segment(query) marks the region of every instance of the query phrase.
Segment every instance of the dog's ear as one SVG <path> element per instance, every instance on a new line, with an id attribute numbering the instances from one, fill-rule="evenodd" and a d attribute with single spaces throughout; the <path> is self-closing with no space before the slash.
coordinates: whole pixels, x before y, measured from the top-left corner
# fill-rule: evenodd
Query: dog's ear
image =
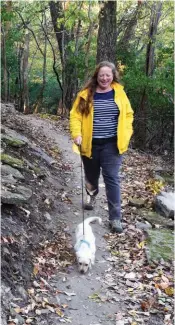
<path id="1" fill-rule="evenodd" d="M 92 262 L 90 258 L 89 265 L 89 269 L 93 268 L 92 267 Z"/>

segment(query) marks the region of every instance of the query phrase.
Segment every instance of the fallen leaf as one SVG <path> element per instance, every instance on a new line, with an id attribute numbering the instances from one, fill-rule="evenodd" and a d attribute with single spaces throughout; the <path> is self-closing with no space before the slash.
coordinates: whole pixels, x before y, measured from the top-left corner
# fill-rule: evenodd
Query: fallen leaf
<path id="1" fill-rule="evenodd" d="M 27 214 L 27 217 L 29 217 L 31 212 L 30 211 L 25 209 L 22 207 L 19 208 Z"/>
<path id="2" fill-rule="evenodd" d="M 58 315 L 58 316 L 63 317 L 64 315 L 64 313 L 59 309 L 61 308 L 56 308 L 55 311 Z"/>
<path id="3" fill-rule="evenodd" d="M 50 203 L 51 203 L 49 199 L 47 199 L 49 198 L 45 199 L 44 203 L 47 203 L 45 204 L 50 205 Z"/>
<path id="4" fill-rule="evenodd" d="M 69 296 L 76 296 L 76 293 L 71 293 L 64 291 L 65 294 Z"/>
<path id="5" fill-rule="evenodd" d="M 35 264 L 33 270 L 33 274 L 36 276 L 39 271 L 39 265 L 37 264 Z"/>
<path id="6" fill-rule="evenodd" d="M 46 308 L 50 310 L 50 311 L 54 313 L 55 311 L 55 309 L 49 305 L 46 305 Z"/>
<path id="7" fill-rule="evenodd" d="M 18 314 L 22 312 L 21 308 L 19 307 L 15 308 L 14 307 L 14 311 Z"/>
<path id="8" fill-rule="evenodd" d="M 143 249 L 145 247 L 145 243 L 147 242 L 143 241 L 138 244 L 137 245 L 138 248 Z"/>
<path id="9" fill-rule="evenodd" d="M 63 304 L 61 305 L 64 309 L 68 307 L 68 305 L 67 304 Z"/>
<path id="10" fill-rule="evenodd" d="M 161 277 L 163 281 L 164 282 L 169 283 L 169 279 L 163 275 Z"/>
<path id="11" fill-rule="evenodd" d="M 129 272 L 131 273 L 126 273 L 125 278 L 127 279 L 131 279 L 129 280 L 135 279 L 136 275 L 134 272 Z"/>
<path id="12" fill-rule="evenodd" d="M 121 320 L 123 318 L 122 313 L 117 313 L 116 316 L 116 320 Z"/>
<path id="13" fill-rule="evenodd" d="M 117 320 L 116 323 L 116 325 L 125 325 L 125 323 L 123 319 L 119 320 Z"/>
<path id="14" fill-rule="evenodd" d="M 33 320 L 33 318 L 28 318 L 25 320 L 26 324 L 30 324 Z"/>
<path id="15" fill-rule="evenodd" d="M 172 287 L 167 287 L 169 288 L 165 288 L 165 293 L 169 296 L 173 296 L 174 292 L 174 288 Z"/>
<path id="16" fill-rule="evenodd" d="M 151 297 L 151 298 L 141 302 L 141 307 L 143 311 L 149 311 L 154 304 L 155 302 L 155 298 Z"/>
<path id="17" fill-rule="evenodd" d="M 34 288 L 30 288 L 27 290 L 29 294 L 33 295 L 35 293 Z"/>
<path id="18" fill-rule="evenodd" d="M 39 288 L 40 286 L 40 285 L 37 281 L 33 281 L 33 283 L 34 287 Z"/>
<path id="19" fill-rule="evenodd" d="M 160 282 L 162 283 L 158 284 L 159 288 L 164 290 L 165 289 L 169 287 L 169 283 L 165 282 Z"/>
<path id="20" fill-rule="evenodd" d="M 41 311 L 38 309 L 36 309 L 35 312 L 37 315 L 41 315 Z"/>

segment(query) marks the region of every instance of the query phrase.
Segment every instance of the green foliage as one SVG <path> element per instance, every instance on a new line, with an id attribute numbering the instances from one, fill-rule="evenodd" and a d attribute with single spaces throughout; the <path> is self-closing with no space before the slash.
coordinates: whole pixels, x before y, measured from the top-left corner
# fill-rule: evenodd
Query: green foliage
<path id="1" fill-rule="evenodd" d="M 172 102 L 174 90 L 173 79 L 174 72 L 173 53 L 173 21 L 174 3 L 171 1 L 163 1 L 162 13 L 156 37 L 155 50 L 155 68 L 152 78 L 146 77 L 145 69 L 146 61 L 146 48 L 149 40 L 148 35 L 151 12 L 151 8 L 153 1 L 146 2 L 142 1 L 132 37 L 124 49 L 118 46 L 126 30 L 128 22 L 132 19 L 138 4 L 137 2 L 119 0 L 117 7 L 118 37 L 118 42 L 116 50 L 116 60 L 122 68 L 122 82 L 124 86 L 135 112 L 139 111 L 141 99 L 144 89 L 146 89 L 147 97 L 147 104 L 148 127 L 159 130 L 161 124 L 164 131 L 167 131 L 167 126 L 172 125 L 173 109 L 173 104 Z M 36 39 L 41 49 L 44 52 L 44 41 L 45 37 L 41 23 L 45 12 L 47 22 L 46 31 L 55 53 L 56 67 L 59 77 L 61 83 L 63 68 L 59 51 L 52 25 L 49 7 L 49 1 L 16 1 L 12 3 L 12 11 L 8 12 L 6 2 L 2 2 L 2 26 L 5 28 L 8 23 L 8 32 L 6 35 L 6 51 L 7 67 L 10 74 L 10 93 L 12 100 L 17 90 L 15 82 L 19 74 L 19 59 L 18 54 L 19 46 L 24 46 L 24 39 L 25 27 L 28 26 L 34 33 L 30 32 L 30 43 L 29 66 L 28 72 L 29 80 L 29 95 L 31 109 L 35 105 L 41 90 L 43 79 L 43 56 L 36 45 Z M 62 27 L 69 41 L 64 48 L 67 58 L 67 67 L 71 75 L 74 74 L 78 85 L 78 90 L 83 86 L 86 78 L 91 76 L 96 64 L 96 60 L 98 25 L 98 19 L 99 5 L 97 1 L 71 1 L 62 3 L 64 10 L 62 17 L 58 19 L 58 27 Z M 53 70 L 53 53 L 49 41 L 47 45 L 46 63 L 46 84 L 43 96 L 42 112 L 55 113 L 62 95 L 60 88 Z M 93 21 L 93 31 L 90 40 L 90 44 L 89 53 L 87 53 L 87 45 L 89 41 L 89 26 Z M 2 76 L 2 95 L 3 93 L 3 72 L 4 66 L 2 62 L 1 70 Z M 24 26 L 19 14 L 21 14 L 26 25 Z M 80 28 L 77 39 L 78 24 L 80 21 Z M 85 67 L 88 61 L 88 69 Z"/>

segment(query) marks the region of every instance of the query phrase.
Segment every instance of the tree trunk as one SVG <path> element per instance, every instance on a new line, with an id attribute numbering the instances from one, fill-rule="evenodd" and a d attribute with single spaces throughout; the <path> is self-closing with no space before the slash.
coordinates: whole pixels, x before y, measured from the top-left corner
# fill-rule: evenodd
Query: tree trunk
<path id="1" fill-rule="evenodd" d="M 29 112 L 29 101 L 28 84 L 28 65 L 29 51 L 29 47 L 30 37 L 28 29 L 26 29 L 25 34 L 25 42 L 24 46 L 23 61 L 23 101 L 24 105 L 23 110 L 24 114 L 28 114 Z"/>
<path id="2" fill-rule="evenodd" d="M 135 29 L 137 25 L 138 18 L 142 8 L 141 8 L 140 4 L 138 4 L 131 16 L 129 21 L 127 21 L 127 23 L 123 36 L 117 44 L 117 48 L 118 48 L 126 54 L 129 50 L 129 43 L 130 41 L 134 36 Z"/>
<path id="3" fill-rule="evenodd" d="M 157 2 L 154 2 L 152 9 L 151 17 L 150 21 L 149 36 L 149 42 L 147 46 L 146 61 L 146 75 L 150 77 L 153 75 L 154 67 L 154 59 L 155 45 L 157 33 L 157 29 L 159 21 L 161 15 L 162 3 L 161 1 Z"/>
<path id="4" fill-rule="evenodd" d="M 74 54 L 71 49 L 68 45 L 70 41 L 74 39 L 74 37 L 73 33 L 67 30 L 63 22 L 58 26 L 57 21 L 64 18 L 64 12 L 63 8 L 64 2 L 60 1 L 50 1 L 49 4 L 52 21 L 57 41 L 60 54 L 60 56 L 62 67 L 62 90 L 63 88 L 62 100 L 63 110 L 70 110 L 74 93 L 75 86 L 74 65 L 71 60 L 74 56 Z"/>
<path id="5" fill-rule="evenodd" d="M 45 32 L 44 33 L 44 45 L 43 62 L 43 79 L 42 84 L 38 97 L 36 101 L 36 103 L 34 107 L 34 113 L 38 113 L 40 110 L 42 106 L 43 102 L 43 95 L 46 84 L 46 66 L 47 50 L 47 42 L 46 21 L 46 16 L 44 11 L 43 16 L 44 24 L 43 28 Z"/>
<path id="6" fill-rule="evenodd" d="M 116 40 L 117 36 L 116 25 L 116 15 L 117 1 L 101 1 L 101 8 L 99 14 L 99 27 L 97 41 L 97 53 L 96 62 L 98 63 L 101 61 L 107 60 L 116 63 Z"/>
<path id="7" fill-rule="evenodd" d="M 92 38 L 94 27 L 94 22 L 91 18 L 91 7 L 92 5 L 90 1 L 89 4 L 88 11 L 89 25 L 86 37 L 87 41 L 85 48 L 85 73 L 84 80 L 85 82 L 90 78 L 89 73 L 89 59 L 90 49 Z"/>
<path id="8" fill-rule="evenodd" d="M 3 77 L 4 93 L 4 101 L 7 102 L 8 96 L 8 79 L 7 68 L 6 51 L 6 42 L 5 31 L 3 27 L 4 26 L 1 26 L 2 36 L 2 54 L 3 70 Z"/>
<path id="9" fill-rule="evenodd" d="M 157 31 L 157 29 L 158 25 L 161 14 L 162 2 L 160 1 L 158 2 L 154 2 L 152 8 L 149 31 L 148 37 L 149 41 L 147 45 L 146 56 L 145 72 L 147 77 L 150 78 L 153 76 L 154 68 L 154 54 Z M 147 135 L 147 88 L 145 87 L 142 94 L 141 99 L 140 105 L 135 119 L 135 143 L 136 147 L 141 149 L 145 149 L 146 145 Z"/>

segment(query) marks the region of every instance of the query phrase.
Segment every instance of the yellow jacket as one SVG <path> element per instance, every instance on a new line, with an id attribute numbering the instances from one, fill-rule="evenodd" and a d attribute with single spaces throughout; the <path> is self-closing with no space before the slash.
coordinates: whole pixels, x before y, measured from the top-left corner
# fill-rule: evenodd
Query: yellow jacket
<path id="1" fill-rule="evenodd" d="M 82 154 L 90 158 L 91 157 L 92 145 L 93 121 L 94 108 L 93 107 L 93 101 L 90 105 L 90 113 L 86 116 L 77 111 L 77 109 L 81 97 L 87 99 L 88 90 L 86 89 L 79 92 L 76 99 L 70 112 L 70 128 L 71 136 L 74 140 L 77 136 L 82 136 L 82 144 L 81 146 Z M 117 142 L 116 144 L 118 148 L 120 154 L 124 153 L 128 148 L 129 142 L 133 132 L 132 124 L 133 120 L 133 111 L 131 107 L 130 103 L 124 90 L 123 91 L 123 86 L 115 82 L 114 81 L 111 85 L 115 92 L 114 100 L 118 107 L 120 112 L 118 120 L 117 137 Z"/>

